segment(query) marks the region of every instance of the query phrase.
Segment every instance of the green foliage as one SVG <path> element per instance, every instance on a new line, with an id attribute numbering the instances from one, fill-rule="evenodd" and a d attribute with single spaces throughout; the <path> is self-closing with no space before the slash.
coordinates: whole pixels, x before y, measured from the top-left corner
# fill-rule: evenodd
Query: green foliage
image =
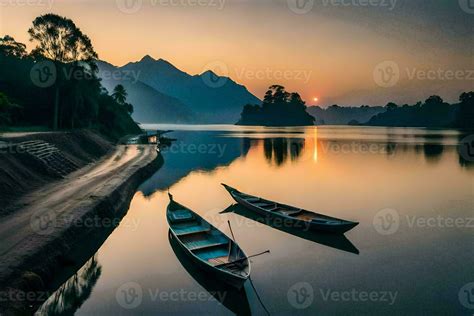
<path id="1" fill-rule="evenodd" d="M 94 49 L 88 36 L 82 33 L 82 31 L 76 26 L 72 20 L 55 14 L 46 14 L 36 18 L 33 22 L 33 26 L 28 31 L 30 37 L 30 41 L 37 43 L 36 47 L 30 54 L 36 59 L 48 59 L 54 61 L 56 66 L 69 65 L 81 61 L 87 64 L 92 73 L 98 69 L 94 61 L 98 56 Z M 59 92 L 61 81 L 56 81 L 56 90 L 54 111 L 53 126 L 55 130 L 60 126 L 59 110 Z"/>
<path id="2" fill-rule="evenodd" d="M 93 59 L 97 56 L 93 49 L 89 39 L 74 24 L 71 20 L 50 14 L 39 17 L 33 22 L 33 26 L 29 31 L 33 41 L 37 42 L 38 46 L 33 50 L 31 55 L 14 54 L 4 48 L 0 52 L 0 92 L 9 96 L 9 100 L 13 100 L 22 107 L 2 107 L 2 122 L 14 128 L 20 126 L 47 126 L 54 128 L 56 124 L 60 128 L 64 129 L 81 128 L 92 128 L 97 129 L 110 136 L 116 138 L 129 134 L 139 133 L 140 129 L 128 114 L 133 110 L 133 106 L 116 102 L 101 85 L 100 80 L 96 75 L 97 68 Z M 34 84 L 31 75 L 32 71 L 37 63 L 46 60 L 54 61 L 57 77 L 53 86 L 44 88 Z M 57 110 L 57 119 L 53 119 Z"/>
<path id="3" fill-rule="evenodd" d="M 460 102 L 458 110 L 456 114 L 456 121 L 455 126 L 462 128 L 470 128 L 470 129 L 474 128 L 474 91 L 469 92 L 465 92 L 461 94 L 460 99 L 459 97 Z"/>
<path id="4" fill-rule="evenodd" d="M 11 121 L 10 113 L 14 108 L 19 107 L 10 101 L 6 95 L 0 92 L 0 126 L 4 126 L 12 122 Z"/>
<path id="5" fill-rule="evenodd" d="M 63 63 L 70 63 L 78 61 L 85 61 L 93 63 L 93 60 L 98 58 L 97 54 L 94 50 L 91 42 L 88 36 L 82 33 L 82 31 L 75 25 L 73 21 L 65 17 L 50 13 L 38 17 L 33 21 L 33 25 L 28 31 L 31 39 L 30 40 L 37 43 L 36 48 L 30 53 L 34 56 L 42 56 L 47 59 Z"/>
<path id="6" fill-rule="evenodd" d="M 125 104 L 127 96 L 127 93 L 123 85 L 119 84 L 114 89 L 112 96 L 116 102 L 122 105 Z"/>
<path id="7" fill-rule="evenodd" d="M 131 115 L 133 113 L 134 109 L 132 104 L 126 102 L 127 97 L 128 95 L 123 85 L 119 84 L 114 89 L 112 96 L 116 102 L 124 107 L 127 112 Z"/>
<path id="8" fill-rule="evenodd" d="M 298 93 L 288 93 L 283 86 L 277 85 L 269 86 L 269 90 L 265 94 L 262 106 L 249 104 L 244 106 L 240 121 L 236 124 L 243 125 L 253 125 L 276 126 L 299 126 L 314 125 L 315 118 L 310 115 L 306 112 L 306 105 Z"/>
<path id="9" fill-rule="evenodd" d="M 16 42 L 13 37 L 6 35 L 5 37 L 1 38 L 0 39 L 0 55 L 11 56 L 19 58 L 24 58 L 27 54 L 26 49 L 26 45 L 21 43 Z"/>
<path id="10" fill-rule="evenodd" d="M 374 116 L 367 124 L 375 126 L 395 126 L 418 127 L 445 127 L 470 128 L 474 128 L 474 107 L 473 103 L 474 97 L 474 91 L 467 93 L 463 93 L 460 97 L 460 103 L 451 105 L 447 103 L 439 96 L 431 96 L 424 102 L 419 102 L 414 105 L 404 105 L 400 107 L 393 103 L 389 103 L 386 107 L 387 111 Z"/>

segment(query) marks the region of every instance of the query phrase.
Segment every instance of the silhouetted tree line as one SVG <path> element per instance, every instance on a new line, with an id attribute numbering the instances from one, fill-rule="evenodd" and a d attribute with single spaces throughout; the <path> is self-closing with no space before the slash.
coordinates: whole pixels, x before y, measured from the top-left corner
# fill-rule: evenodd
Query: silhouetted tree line
<path id="1" fill-rule="evenodd" d="M 459 103 L 455 104 L 446 103 L 440 96 L 431 96 L 424 102 L 419 102 L 414 105 L 410 105 L 406 104 L 401 106 L 391 102 L 386 105 L 386 111 L 376 115 L 369 120 L 365 125 L 380 126 L 424 127 L 450 127 L 466 129 L 472 129 L 474 126 L 474 92 L 463 92 L 459 98 Z"/>
<path id="2" fill-rule="evenodd" d="M 274 85 L 269 88 L 264 97 L 262 105 L 253 105 L 249 104 L 245 105 L 241 114 L 241 118 L 237 124 L 238 125 L 252 125 L 275 126 L 301 126 L 314 125 L 315 118 L 307 113 L 305 102 L 303 101 L 298 93 L 288 93 L 283 86 L 278 85 Z"/>
<path id="3" fill-rule="evenodd" d="M 0 110 L 0 126 L 8 127 L 31 126 L 44 126 L 54 129 L 92 128 L 112 137 L 118 138 L 126 134 L 137 133 L 141 130 L 130 116 L 134 107 L 126 102 L 126 90 L 122 87 L 118 87 L 112 96 L 103 88 L 97 75 L 98 68 L 95 61 L 98 57 L 89 38 L 69 19 L 53 14 L 46 14 L 36 18 L 28 32 L 31 40 L 36 46 L 29 54 L 24 44 L 17 42 L 8 35 L 0 39 Z"/>

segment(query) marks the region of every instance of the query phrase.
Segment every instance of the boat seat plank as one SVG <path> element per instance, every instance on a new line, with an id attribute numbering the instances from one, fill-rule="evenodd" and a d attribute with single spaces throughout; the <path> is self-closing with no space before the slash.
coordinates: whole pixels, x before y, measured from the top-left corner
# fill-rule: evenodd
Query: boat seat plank
<path id="1" fill-rule="evenodd" d="M 224 256 L 228 257 L 228 246 L 227 244 L 219 247 L 216 247 L 204 249 L 200 249 L 193 251 L 195 255 L 196 255 L 203 260 L 207 261 L 214 258 L 219 258 Z"/>
<path id="2" fill-rule="evenodd" d="M 182 209 L 184 210 L 176 210 L 172 212 L 170 212 L 170 218 L 172 222 L 180 222 L 187 221 L 195 219 L 193 215 L 190 211 L 186 210 Z"/>
<path id="3" fill-rule="evenodd" d="M 206 240 L 202 241 L 197 241 L 186 243 L 187 248 L 192 251 L 197 250 L 199 250 L 207 248 L 211 248 L 223 245 L 227 245 L 229 243 L 226 241 L 220 241 L 210 242 L 209 240 Z"/>
<path id="4" fill-rule="evenodd" d="M 258 207 L 266 207 L 273 206 L 276 204 L 271 204 L 263 202 L 258 202 L 260 203 L 254 203 L 253 205 L 257 206 Z"/>
<path id="5" fill-rule="evenodd" d="M 191 226 L 191 227 L 179 229 L 175 229 L 175 231 L 176 235 L 181 237 L 184 236 L 195 234 L 203 233 L 208 232 L 211 230 L 209 227 L 197 226 Z"/>

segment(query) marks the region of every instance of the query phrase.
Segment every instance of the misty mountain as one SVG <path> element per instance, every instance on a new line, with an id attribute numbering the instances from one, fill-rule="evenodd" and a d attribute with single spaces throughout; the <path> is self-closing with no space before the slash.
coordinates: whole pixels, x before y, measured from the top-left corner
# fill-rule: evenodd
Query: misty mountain
<path id="1" fill-rule="evenodd" d="M 207 71 L 199 75 L 190 75 L 180 70 L 168 62 L 162 59 L 156 60 L 149 56 L 145 56 L 142 60 L 128 64 L 120 68 L 123 71 L 138 73 L 140 81 L 160 92 L 175 98 L 188 106 L 196 115 L 196 122 L 205 123 L 235 123 L 239 118 L 244 105 L 248 103 L 260 105 L 261 101 L 247 90 L 244 86 L 238 84 L 228 77 L 222 77 L 217 75 L 211 71 Z"/>
<path id="2" fill-rule="evenodd" d="M 386 111 L 386 109 L 380 106 L 374 107 L 363 106 L 359 107 L 351 107 L 331 106 L 325 109 L 317 106 L 307 107 L 307 112 L 316 118 L 316 125 L 346 125 L 352 122 L 356 121 L 360 123 L 364 123 L 369 121 L 372 117 L 378 114 Z"/>
<path id="3" fill-rule="evenodd" d="M 142 123 L 190 123 L 195 120 L 194 111 L 177 99 L 169 96 L 158 91 L 146 84 L 138 80 L 139 74 L 123 70 L 108 63 L 103 61 L 97 61 L 99 72 L 98 76 L 102 79 L 101 83 L 108 92 L 112 93 L 115 86 L 122 84 L 125 88 L 128 94 L 127 101 L 134 105 L 134 112 L 132 116 L 135 121 Z"/>

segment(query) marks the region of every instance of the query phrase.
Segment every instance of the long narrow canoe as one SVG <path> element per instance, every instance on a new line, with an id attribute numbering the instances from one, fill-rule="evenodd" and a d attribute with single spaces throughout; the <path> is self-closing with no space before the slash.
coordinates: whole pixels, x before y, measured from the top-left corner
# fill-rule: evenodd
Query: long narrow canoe
<path id="1" fill-rule="evenodd" d="M 190 209 L 174 201 L 173 196 L 169 193 L 170 202 L 167 208 L 167 219 L 171 233 L 188 256 L 196 266 L 207 272 L 211 273 L 224 282 L 239 289 L 241 288 L 250 275 L 250 263 L 246 255 L 235 242 Z"/>
<path id="2" fill-rule="evenodd" d="M 343 234 L 358 225 L 358 223 L 332 217 L 324 215 L 276 202 L 240 192 L 236 189 L 224 184 L 222 184 L 236 202 L 249 209 L 250 210 L 265 216 L 273 216 L 278 217 L 285 221 L 285 224 L 289 223 L 294 228 L 309 230 Z"/>

